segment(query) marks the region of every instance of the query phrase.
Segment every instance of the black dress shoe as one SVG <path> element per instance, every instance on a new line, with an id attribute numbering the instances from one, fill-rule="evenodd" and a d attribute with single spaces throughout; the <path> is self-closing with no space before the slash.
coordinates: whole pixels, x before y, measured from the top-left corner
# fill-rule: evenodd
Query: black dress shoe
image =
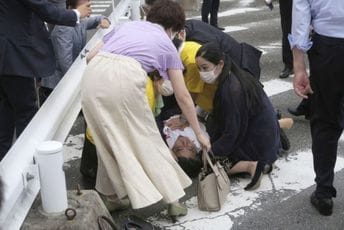
<path id="1" fill-rule="evenodd" d="M 220 27 L 217 25 L 211 25 L 218 29 L 222 31 L 226 30 L 224 29 L 226 28 Z"/>
<path id="2" fill-rule="evenodd" d="M 282 117 L 281 111 L 279 109 L 275 109 L 277 119 L 280 120 Z"/>
<path id="3" fill-rule="evenodd" d="M 273 10 L 274 7 L 272 1 L 265 0 L 266 7 L 267 5 L 269 9 L 272 10 Z"/>
<path id="4" fill-rule="evenodd" d="M 244 188 L 247 191 L 251 191 L 257 189 L 260 185 L 263 174 L 264 168 L 264 166 L 259 160 L 256 167 L 255 173 L 252 178 L 250 183 Z"/>
<path id="5" fill-rule="evenodd" d="M 283 151 L 289 151 L 291 146 L 289 139 L 286 134 L 284 130 L 282 129 L 280 129 L 280 137 L 281 147 Z"/>
<path id="6" fill-rule="evenodd" d="M 332 198 L 323 198 L 321 199 L 317 197 L 315 192 L 313 192 L 311 196 L 311 204 L 318 210 L 321 215 L 328 216 L 332 215 L 333 205 L 333 203 Z"/>
<path id="7" fill-rule="evenodd" d="M 287 110 L 291 115 L 298 116 L 302 116 L 306 114 L 305 110 L 298 108 L 295 109 L 289 108 Z"/>
<path id="8" fill-rule="evenodd" d="M 285 67 L 283 71 L 280 73 L 279 78 L 284 79 L 282 78 L 286 78 L 293 74 L 293 69 L 290 67 Z"/>

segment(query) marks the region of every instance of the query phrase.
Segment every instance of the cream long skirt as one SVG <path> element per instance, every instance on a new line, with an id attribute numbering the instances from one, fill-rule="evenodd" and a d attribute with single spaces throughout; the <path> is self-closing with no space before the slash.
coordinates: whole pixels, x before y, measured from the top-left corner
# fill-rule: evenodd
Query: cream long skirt
<path id="1" fill-rule="evenodd" d="M 147 74 L 136 60 L 128 57 L 103 52 L 96 55 L 86 68 L 81 85 L 82 108 L 87 123 L 93 136 L 98 151 L 98 170 L 96 182 L 96 189 L 101 193 L 107 195 L 117 195 L 120 199 L 128 195 L 131 202 L 132 207 L 136 209 L 145 207 L 154 204 L 162 199 L 168 203 L 174 202 L 185 195 L 184 189 L 192 183 L 190 179 L 179 166 L 172 156 L 170 151 L 161 137 L 148 103 L 145 92 Z"/>

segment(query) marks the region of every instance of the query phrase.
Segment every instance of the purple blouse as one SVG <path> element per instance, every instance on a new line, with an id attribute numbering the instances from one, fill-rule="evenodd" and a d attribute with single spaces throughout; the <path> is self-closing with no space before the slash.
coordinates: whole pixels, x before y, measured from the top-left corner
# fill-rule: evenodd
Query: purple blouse
<path id="1" fill-rule="evenodd" d="M 127 56 L 133 58 L 139 62 L 144 70 L 148 73 L 157 70 L 163 78 L 167 79 L 169 78 L 167 72 L 168 69 L 182 69 L 184 68 L 176 48 L 175 47 L 162 26 L 145 21 L 132 21 L 115 28 L 103 37 L 104 44 L 100 51 Z"/>

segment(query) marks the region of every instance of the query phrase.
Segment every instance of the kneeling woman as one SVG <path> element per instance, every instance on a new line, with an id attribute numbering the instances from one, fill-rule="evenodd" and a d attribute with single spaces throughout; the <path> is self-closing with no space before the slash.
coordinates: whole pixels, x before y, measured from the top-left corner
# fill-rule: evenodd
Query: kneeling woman
<path id="1" fill-rule="evenodd" d="M 173 1 L 166 0 L 157 2 L 152 8 L 147 16 L 147 22 L 143 21 L 129 22 L 114 29 L 104 37 L 102 41 L 92 53 L 96 54 L 87 67 L 82 80 L 81 93 L 83 111 L 97 148 L 98 156 L 98 169 L 96 183 L 96 188 L 107 200 L 115 202 L 115 195 L 119 198 L 129 197 L 132 207 L 136 209 L 151 205 L 162 199 L 170 204 L 168 212 L 173 219 L 177 216 L 186 214 L 187 209 L 176 202 L 185 194 L 184 189 L 191 184 L 191 181 L 175 161 L 160 135 L 145 95 L 145 90 L 148 72 L 158 70 L 161 76 L 171 80 L 177 101 L 194 130 L 201 144 L 206 148 L 210 148 L 209 139 L 202 134 L 193 105 L 192 100 L 185 86 L 182 73 L 183 67 L 178 54 L 171 40 L 180 29 L 184 28 L 185 16 L 183 9 Z"/>
<path id="2" fill-rule="evenodd" d="M 233 162 L 232 167 L 229 171 L 230 174 L 245 172 L 249 172 L 253 178 L 250 184 L 247 185 L 245 189 L 250 190 L 257 188 L 260 184 L 260 180 L 263 173 L 271 171 L 272 167 L 272 163 L 276 160 L 280 145 L 279 125 L 272 104 L 260 85 L 254 78 L 245 76 L 247 73 L 243 71 L 235 65 L 231 63 L 231 60 L 225 60 L 224 54 L 216 44 L 209 43 L 202 46 L 198 51 L 196 55 L 196 61 L 200 72 L 200 76 L 202 80 L 209 84 L 217 84 L 217 90 L 214 97 L 212 115 L 210 120 L 210 124 L 207 125 L 209 134 L 211 138 L 212 150 L 216 156 L 226 156 Z"/>

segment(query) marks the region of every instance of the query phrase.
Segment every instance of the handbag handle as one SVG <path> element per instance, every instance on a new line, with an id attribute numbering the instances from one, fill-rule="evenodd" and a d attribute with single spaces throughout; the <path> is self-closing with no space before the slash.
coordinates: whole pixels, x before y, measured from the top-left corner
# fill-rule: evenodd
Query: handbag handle
<path id="1" fill-rule="evenodd" d="M 205 150 L 203 150 L 202 158 L 203 162 L 203 166 L 206 172 L 207 170 L 207 164 L 208 166 L 208 163 L 215 174 L 217 178 L 219 176 L 216 172 L 214 164 L 213 164 L 207 151 Z M 209 151 L 212 156 L 214 157 L 214 155 L 212 151 L 211 150 Z"/>
<path id="2" fill-rule="evenodd" d="M 203 150 L 202 158 L 203 162 L 203 166 L 206 173 L 207 169 L 207 165 L 209 164 L 212 170 L 216 177 L 216 178 L 220 176 L 226 181 L 227 183 L 228 181 L 228 177 L 224 176 L 219 170 L 216 170 L 214 164 L 213 164 L 209 155 L 207 151 L 205 150 Z M 215 157 L 214 153 L 210 150 L 209 149 L 209 153 L 213 156 L 211 157 Z M 220 184 L 218 184 L 219 188 L 222 189 Z M 220 172 L 220 175 L 219 174 Z"/>

